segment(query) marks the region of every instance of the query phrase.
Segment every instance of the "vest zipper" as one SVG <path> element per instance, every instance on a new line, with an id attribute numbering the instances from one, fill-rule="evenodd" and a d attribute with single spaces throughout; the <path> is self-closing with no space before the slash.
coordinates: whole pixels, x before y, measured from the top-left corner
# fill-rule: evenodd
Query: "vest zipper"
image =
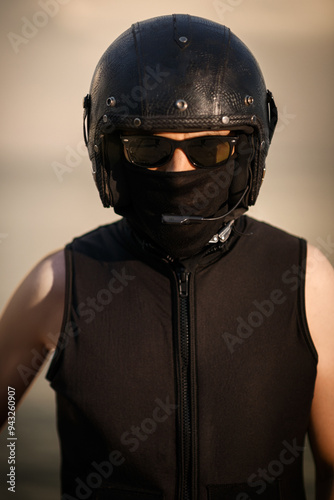
<path id="1" fill-rule="evenodd" d="M 181 432 L 182 440 L 182 465 L 181 469 L 183 472 L 181 480 L 180 498 L 183 500 L 191 500 L 192 496 L 191 490 L 192 478 L 192 435 L 191 414 L 190 357 L 190 342 L 189 307 L 189 280 L 190 274 L 186 269 L 182 269 L 177 272 L 179 289 L 179 301 L 180 307 L 179 311 L 180 331 L 180 344 L 181 366 L 180 374 L 181 380 L 181 402 L 182 428 Z"/>

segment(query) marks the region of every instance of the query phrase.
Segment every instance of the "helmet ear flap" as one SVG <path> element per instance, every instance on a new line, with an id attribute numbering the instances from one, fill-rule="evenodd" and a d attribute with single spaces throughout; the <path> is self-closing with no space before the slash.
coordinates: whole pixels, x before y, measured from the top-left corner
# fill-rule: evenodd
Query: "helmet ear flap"
<path id="1" fill-rule="evenodd" d="M 251 165 L 254 157 L 255 148 L 254 143 L 254 134 L 247 135 L 242 133 L 239 137 L 235 162 L 235 167 L 232 182 L 229 189 L 229 207 L 230 209 L 237 204 L 244 191 L 248 188 L 247 192 L 239 204 L 237 210 L 242 209 L 242 213 L 248 210 L 250 193 L 252 189 L 252 180 L 253 178 Z M 235 215 L 239 216 L 239 213 Z"/>
<path id="2" fill-rule="evenodd" d="M 97 161 L 96 181 L 97 185 L 103 205 L 107 207 L 112 206 L 117 214 L 124 215 L 130 202 L 126 187 L 126 180 L 124 174 L 124 161 L 123 146 L 120 140 L 118 132 L 111 134 L 104 134 L 100 135 L 101 152 L 99 165 Z"/>
<path id="3" fill-rule="evenodd" d="M 113 206 L 112 195 L 109 186 L 109 171 L 105 156 L 105 150 L 104 146 L 103 135 L 100 135 L 99 146 L 94 150 L 91 158 L 93 167 L 92 174 L 102 202 L 103 206 L 106 208 Z"/>
<path id="4" fill-rule="evenodd" d="M 269 144 L 270 144 L 277 124 L 278 118 L 278 111 L 272 94 L 268 89 L 267 92 L 267 115 L 269 127 L 268 128 Z"/>

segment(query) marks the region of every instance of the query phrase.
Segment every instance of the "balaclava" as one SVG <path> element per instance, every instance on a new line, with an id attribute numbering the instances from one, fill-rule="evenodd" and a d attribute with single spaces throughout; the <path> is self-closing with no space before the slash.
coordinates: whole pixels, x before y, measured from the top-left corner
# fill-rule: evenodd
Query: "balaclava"
<path id="1" fill-rule="evenodd" d="M 245 211 L 245 207 L 233 210 L 233 215 L 229 215 L 229 192 L 237 171 L 241 168 L 238 162 L 238 155 L 234 154 L 225 165 L 204 169 L 197 169 L 179 172 L 152 171 L 124 161 L 124 170 L 129 196 L 131 202 L 126 216 L 130 224 L 137 233 L 146 238 L 156 246 L 172 257 L 185 258 L 196 254 L 208 245 L 212 238 L 226 223 Z M 248 188 L 246 183 L 245 190 L 240 193 L 235 193 L 241 202 Z M 196 220 L 201 218 L 215 220 Z"/>

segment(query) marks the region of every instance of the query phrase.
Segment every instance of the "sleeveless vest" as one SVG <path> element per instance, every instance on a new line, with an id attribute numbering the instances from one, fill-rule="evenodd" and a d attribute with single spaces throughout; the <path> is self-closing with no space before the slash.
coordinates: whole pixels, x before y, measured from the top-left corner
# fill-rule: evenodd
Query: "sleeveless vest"
<path id="1" fill-rule="evenodd" d="M 73 241 L 66 249 L 66 304 L 61 336 L 47 375 L 57 394 L 58 429 L 61 446 L 62 500 L 163 500 L 305 500 L 302 471 L 304 441 L 307 430 L 316 374 L 317 354 L 307 327 L 304 299 L 306 242 L 264 223 L 243 216 L 238 222 L 239 230 L 224 247 L 179 264 L 144 250 L 135 243 L 124 220 L 101 227 Z"/>

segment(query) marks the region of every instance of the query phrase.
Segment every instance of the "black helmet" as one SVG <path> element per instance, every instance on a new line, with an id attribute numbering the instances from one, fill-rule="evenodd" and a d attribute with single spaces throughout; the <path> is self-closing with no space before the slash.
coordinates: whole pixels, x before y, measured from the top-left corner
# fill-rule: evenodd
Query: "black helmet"
<path id="1" fill-rule="evenodd" d="M 248 191 L 243 203 L 245 210 L 255 203 L 262 181 L 266 157 L 277 120 L 277 110 L 271 94 L 266 88 L 262 74 L 257 62 L 247 47 L 227 27 L 203 18 L 186 15 L 173 15 L 158 17 L 137 23 L 118 37 L 105 52 L 98 63 L 91 84 L 90 92 L 84 99 L 84 134 L 93 168 L 93 173 L 104 207 L 114 206 L 116 213 L 124 214 L 129 201 L 122 169 L 122 147 L 119 138 L 120 131 L 153 132 L 185 132 L 205 130 L 242 130 L 252 137 L 250 143 L 252 151 L 248 156 L 247 172 L 242 172 L 236 182 L 240 193 L 240 184 L 248 184 Z"/>

